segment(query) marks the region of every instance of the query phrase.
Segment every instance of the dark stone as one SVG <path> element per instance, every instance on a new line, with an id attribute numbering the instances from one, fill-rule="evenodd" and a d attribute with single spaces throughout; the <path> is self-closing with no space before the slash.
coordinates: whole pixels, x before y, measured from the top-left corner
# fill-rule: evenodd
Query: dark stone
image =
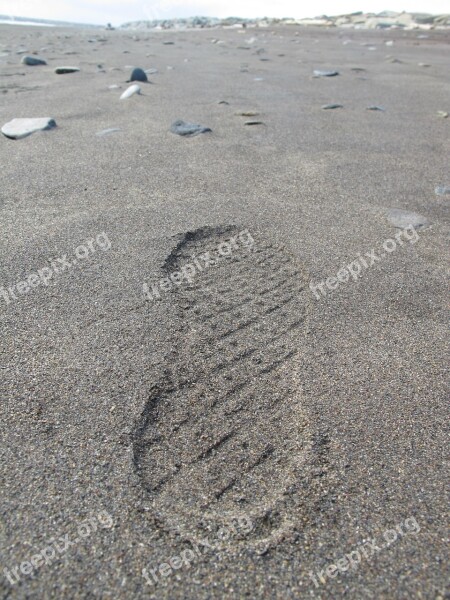
<path id="1" fill-rule="evenodd" d="M 139 81 L 140 82 L 148 82 L 148 79 L 146 74 L 144 70 L 140 68 L 136 67 L 138 68 L 134 68 L 128 81 L 129 82 Z"/>
<path id="2" fill-rule="evenodd" d="M 21 63 L 29 66 L 46 65 L 47 63 L 44 59 L 34 56 L 26 55 L 22 57 L 21 62 Z"/>

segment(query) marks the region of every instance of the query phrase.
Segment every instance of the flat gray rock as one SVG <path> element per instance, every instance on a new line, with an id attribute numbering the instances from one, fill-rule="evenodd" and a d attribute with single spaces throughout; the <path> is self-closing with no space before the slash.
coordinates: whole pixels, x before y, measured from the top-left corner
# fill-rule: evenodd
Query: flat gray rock
<path id="1" fill-rule="evenodd" d="M 329 110 L 334 109 L 343 108 L 343 105 L 339 104 L 325 104 L 327 105 L 323 105 L 321 108 L 325 110 Z"/>
<path id="2" fill-rule="evenodd" d="M 331 77 L 339 75 L 339 72 L 334 70 L 314 70 L 313 73 L 315 77 Z"/>
<path id="3" fill-rule="evenodd" d="M 381 107 L 381 106 L 372 105 L 367 107 L 366 106 L 366 110 L 375 111 L 385 111 L 385 108 Z"/>
<path id="4" fill-rule="evenodd" d="M 172 133 L 177 134 L 182 136 L 191 137 L 195 136 L 199 134 L 212 131 L 210 128 L 197 124 L 186 122 L 182 120 L 177 120 L 171 125 L 170 130 Z"/>
<path id="5" fill-rule="evenodd" d="M 78 72 L 81 70 L 77 67 L 69 66 L 63 66 L 55 68 L 54 72 L 57 74 L 66 74 Z"/>
<path id="6" fill-rule="evenodd" d="M 428 226 L 430 222 L 427 218 L 419 214 L 401 209 L 394 208 L 387 211 L 386 215 L 390 223 L 395 227 L 399 228 L 404 229 L 409 226 L 413 226 L 416 229 L 422 228 Z"/>
<path id="7" fill-rule="evenodd" d="M 21 63 L 30 66 L 45 65 L 48 63 L 43 59 L 36 56 L 26 55 L 22 57 L 21 62 Z"/>
<path id="8" fill-rule="evenodd" d="M 107 128 L 96 133 L 97 136 L 101 137 L 109 135 L 113 133 L 121 131 L 119 128 Z"/>
<path id="9" fill-rule="evenodd" d="M 132 71 L 130 78 L 127 82 L 133 82 L 137 81 L 142 82 L 148 82 L 148 79 L 146 74 L 144 70 L 140 68 L 134 68 Z"/>
<path id="10" fill-rule="evenodd" d="M 56 123 L 54 119 L 50 118 L 17 118 L 5 124 L 1 129 L 1 132 L 7 137 L 11 139 L 20 139 L 28 136 L 35 132 L 47 130 L 56 127 Z"/>
<path id="11" fill-rule="evenodd" d="M 450 195 L 450 186 L 437 186 L 435 189 L 435 194 L 440 196 L 449 195 Z"/>

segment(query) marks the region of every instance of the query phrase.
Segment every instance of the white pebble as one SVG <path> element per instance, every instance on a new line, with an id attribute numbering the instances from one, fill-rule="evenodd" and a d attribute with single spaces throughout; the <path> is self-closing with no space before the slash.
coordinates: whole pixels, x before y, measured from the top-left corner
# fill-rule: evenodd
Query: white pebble
<path id="1" fill-rule="evenodd" d="M 135 84 L 134 84 L 126 88 L 128 89 L 124 91 L 120 97 L 121 100 L 126 99 L 130 97 L 135 94 L 139 94 L 141 93 L 141 89 L 139 85 Z"/>

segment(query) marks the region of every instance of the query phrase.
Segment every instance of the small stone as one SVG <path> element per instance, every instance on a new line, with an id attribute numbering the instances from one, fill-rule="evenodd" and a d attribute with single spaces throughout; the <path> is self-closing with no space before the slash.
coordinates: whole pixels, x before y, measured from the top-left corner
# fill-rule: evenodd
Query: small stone
<path id="1" fill-rule="evenodd" d="M 437 115 L 442 118 L 448 118 L 449 114 L 448 112 L 444 111 L 437 111 Z"/>
<path id="2" fill-rule="evenodd" d="M 437 186 L 435 189 L 435 194 L 440 196 L 449 195 L 450 195 L 450 186 Z"/>
<path id="3" fill-rule="evenodd" d="M 59 67 L 55 68 L 54 72 L 57 74 L 66 74 L 78 72 L 81 70 L 77 67 L 67 66 L 61 66 L 63 67 Z"/>
<path id="4" fill-rule="evenodd" d="M 120 86 L 117 84 L 113 84 L 108 86 L 108 89 L 112 90 L 119 89 Z"/>
<path id="5" fill-rule="evenodd" d="M 36 56 L 35 56 L 26 55 L 22 57 L 21 62 L 21 63 L 29 66 L 46 65 L 47 63 L 45 60 Z"/>
<path id="6" fill-rule="evenodd" d="M 315 70 L 313 71 L 314 77 L 331 77 L 339 75 L 339 72 L 337 71 L 319 70 Z"/>
<path id="7" fill-rule="evenodd" d="M 183 136 L 192 137 L 202 133 L 209 132 L 213 131 L 210 128 L 202 126 L 198 124 L 189 123 L 182 120 L 177 120 L 171 125 L 170 130 L 172 133 L 177 134 Z"/>
<path id="8" fill-rule="evenodd" d="M 126 99 L 136 94 L 141 94 L 141 89 L 138 84 L 134 84 L 130 86 L 121 94 L 120 98 L 121 100 Z"/>
<path id="9" fill-rule="evenodd" d="M 47 130 L 56 127 L 56 122 L 51 118 L 17 118 L 5 124 L 1 129 L 1 132 L 7 137 L 11 139 L 20 139 L 28 136 L 35 132 Z"/>
<path id="10" fill-rule="evenodd" d="M 172 41 L 165 41 L 164 40 L 163 45 L 174 45 L 174 42 Z"/>
<path id="11" fill-rule="evenodd" d="M 226 100 L 224 100 L 218 101 L 218 104 L 227 105 L 229 105 L 229 102 L 225 101 Z"/>
<path id="12" fill-rule="evenodd" d="M 244 111 L 235 113 L 237 116 L 251 117 L 260 115 L 259 114 L 259 113 L 254 111 Z"/>
<path id="13" fill-rule="evenodd" d="M 118 128 L 110 128 L 99 131 L 95 134 L 100 137 L 101 137 L 109 135 L 115 132 L 122 131 Z"/>
<path id="14" fill-rule="evenodd" d="M 265 124 L 261 121 L 258 121 L 254 120 L 255 121 L 246 121 L 244 124 L 248 126 L 258 125 L 262 125 Z"/>
<path id="15" fill-rule="evenodd" d="M 380 106 L 373 105 L 366 107 L 366 110 L 377 111 L 385 111 L 385 108 L 384 108 Z"/>
<path id="16" fill-rule="evenodd" d="M 334 109 L 343 108 L 343 105 L 339 104 L 325 104 L 327 105 L 323 105 L 321 108 L 325 110 Z"/>
<path id="17" fill-rule="evenodd" d="M 419 61 L 418 66 L 425 67 L 429 67 L 432 65 L 425 63 L 420 62 Z"/>
<path id="18" fill-rule="evenodd" d="M 129 80 L 127 81 L 130 82 L 138 81 L 141 82 L 147 82 L 148 80 L 147 76 L 144 70 L 138 67 L 133 69 Z"/>
<path id="19" fill-rule="evenodd" d="M 404 229 L 409 226 L 413 226 L 415 230 L 429 225 L 429 220 L 425 217 L 419 214 L 401 209 L 394 208 L 388 210 L 386 214 L 389 221 L 394 227 Z"/>

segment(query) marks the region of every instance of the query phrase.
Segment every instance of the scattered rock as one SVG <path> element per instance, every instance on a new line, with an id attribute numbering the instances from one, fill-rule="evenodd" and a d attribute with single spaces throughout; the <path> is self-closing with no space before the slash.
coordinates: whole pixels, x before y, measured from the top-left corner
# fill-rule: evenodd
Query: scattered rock
<path id="1" fill-rule="evenodd" d="M 1 129 L 1 132 L 7 137 L 11 139 L 20 139 L 28 136 L 35 132 L 47 130 L 56 127 L 56 123 L 54 119 L 50 118 L 17 118 L 5 124 Z"/>
<path id="2" fill-rule="evenodd" d="M 78 72 L 81 70 L 77 67 L 67 66 L 61 66 L 63 67 L 59 67 L 55 68 L 54 72 L 57 74 L 66 74 Z"/>
<path id="3" fill-rule="evenodd" d="M 385 108 L 384 108 L 380 106 L 373 105 L 366 107 L 366 110 L 377 111 L 385 111 Z"/>
<path id="4" fill-rule="evenodd" d="M 323 105 L 321 108 L 325 110 L 332 109 L 344 108 L 343 107 L 343 105 L 339 104 L 325 104 L 327 105 Z"/>
<path id="5" fill-rule="evenodd" d="M 146 73 L 143 69 L 137 67 L 133 69 L 129 80 L 127 81 L 130 82 L 138 81 L 141 82 L 148 82 L 148 79 Z"/>
<path id="6" fill-rule="evenodd" d="M 338 71 L 318 70 L 317 69 L 313 71 L 314 77 L 331 77 L 339 75 L 339 73 Z"/>
<path id="7" fill-rule="evenodd" d="M 112 90 L 119 89 L 120 86 L 116 84 L 113 84 L 108 86 L 108 89 Z"/>
<path id="8" fill-rule="evenodd" d="M 352 69 L 351 67 L 351 71 L 358 72 L 365 72 L 366 70 L 365 68 L 357 67 L 353 67 Z"/>
<path id="9" fill-rule="evenodd" d="M 449 195 L 450 195 L 450 186 L 437 186 L 435 189 L 435 194 L 440 196 Z"/>
<path id="10" fill-rule="evenodd" d="M 449 113 L 445 111 L 437 111 L 437 115 L 442 118 L 447 118 L 449 115 Z"/>
<path id="11" fill-rule="evenodd" d="M 210 128 L 197 124 L 186 122 L 182 120 L 177 120 L 171 125 L 170 130 L 172 133 L 177 134 L 183 136 L 192 137 L 202 133 L 209 132 L 213 131 Z"/>
<path id="12" fill-rule="evenodd" d="M 219 103 L 217 104 L 229 105 L 229 102 L 225 101 L 226 100 L 222 100 L 217 102 Z"/>
<path id="13" fill-rule="evenodd" d="M 21 63 L 29 66 L 46 65 L 47 65 L 47 62 L 43 59 L 36 56 L 26 55 L 22 57 L 21 62 Z"/>
<path id="14" fill-rule="evenodd" d="M 121 94 L 120 98 L 121 100 L 126 99 L 136 94 L 141 94 L 141 89 L 138 84 L 134 84 L 130 86 Z"/>
<path id="15" fill-rule="evenodd" d="M 259 113 L 254 111 L 244 111 L 235 113 L 237 116 L 251 117 L 260 115 L 259 114 Z"/>
<path id="16" fill-rule="evenodd" d="M 425 227 L 430 223 L 427 218 L 419 214 L 401 209 L 394 208 L 388 210 L 386 214 L 389 221 L 394 227 L 403 229 L 409 226 L 413 226 L 416 230 L 420 228 Z"/>
<path id="17" fill-rule="evenodd" d="M 115 132 L 122 131 L 118 128 L 107 128 L 109 129 L 105 129 L 96 133 L 96 135 L 101 137 L 109 135 Z"/>
<path id="18" fill-rule="evenodd" d="M 248 126 L 259 125 L 263 125 L 265 124 L 261 121 L 257 121 L 255 120 L 253 121 L 246 121 L 244 124 Z"/>
<path id="19" fill-rule="evenodd" d="M 419 61 L 418 66 L 425 67 L 430 67 L 431 65 L 427 63 L 424 63 L 420 62 Z"/>
<path id="20" fill-rule="evenodd" d="M 165 41 L 164 40 L 163 45 L 174 45 L 174 42 L 172 41 Z"/>

